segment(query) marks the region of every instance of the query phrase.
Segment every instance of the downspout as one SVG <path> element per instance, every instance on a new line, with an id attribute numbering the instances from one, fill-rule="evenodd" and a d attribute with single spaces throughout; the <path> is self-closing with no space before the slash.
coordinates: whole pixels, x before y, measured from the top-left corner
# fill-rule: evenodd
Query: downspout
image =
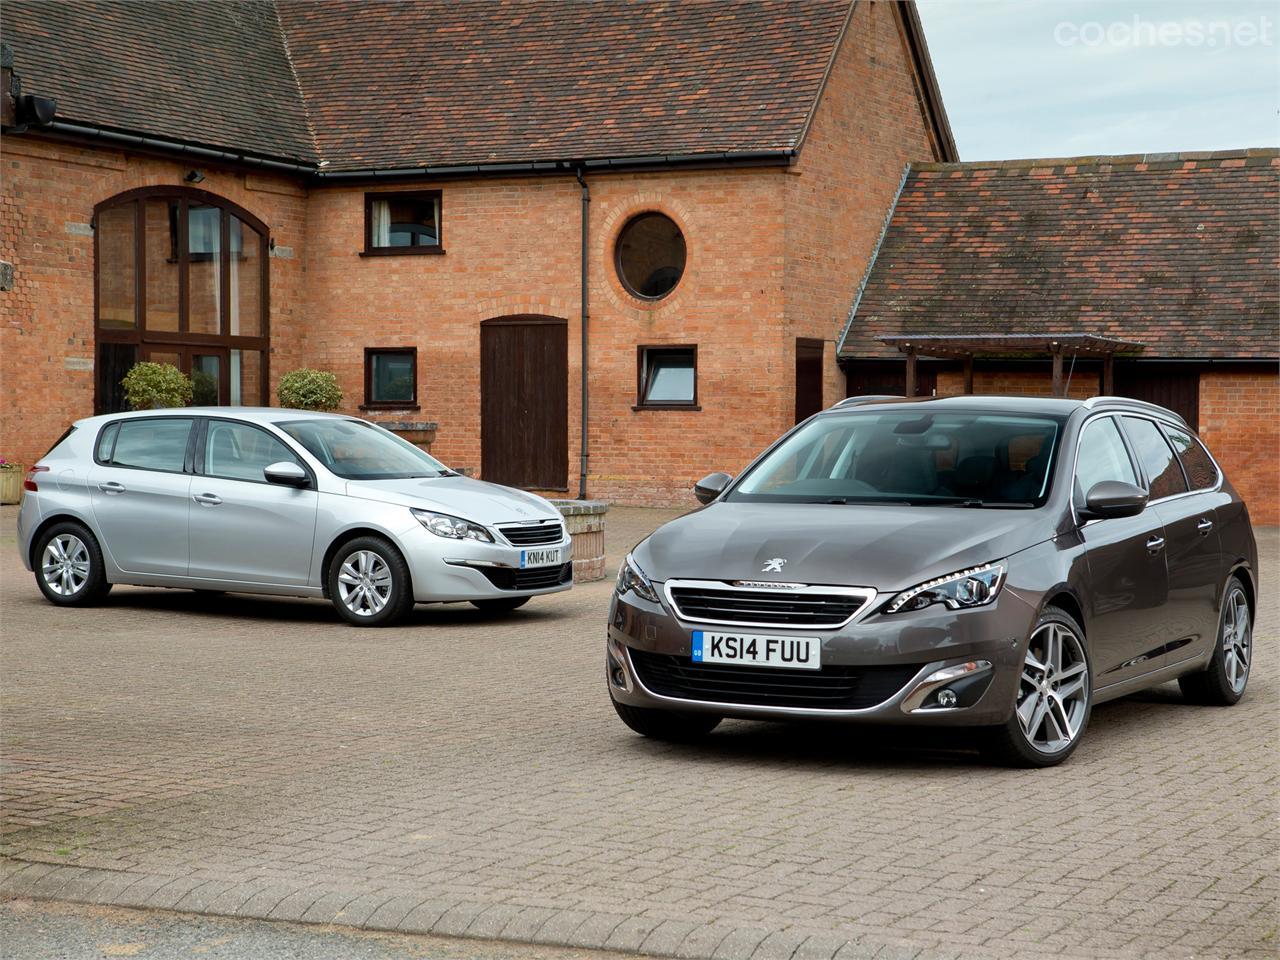
<path id="1" fill-rule="evenodd" d="M 581 242 L 580 265 L 581 288 L 580 297 L 581 306 L 580 339 L 581 425 L 580 470 L 578 492 L 578 499 L 583 500 L 587 498 L 589 376 L 588 365 L 588 261 L 590 192 L 581 166 L 576 172 L 577 181 L 581 188 Z"/>

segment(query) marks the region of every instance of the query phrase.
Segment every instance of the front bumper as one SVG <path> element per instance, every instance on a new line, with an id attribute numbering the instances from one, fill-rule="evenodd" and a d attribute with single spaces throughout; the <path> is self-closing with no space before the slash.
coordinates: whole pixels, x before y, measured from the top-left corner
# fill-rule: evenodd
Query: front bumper
<path id="1" fill-rule="evenodd" d="M 1009 717 L 1015 700 L 1026 643 L 1037 612 L 1017 591 L 1004 590 L 993 604 L 975 609 L 953 611 L 939 605 L 908 613 L 860 616 L 839 629 L 736 628 L 737 633 L 820 638 L 822 671 L 766 672 L 761 684 L 735 684 L 728 674 L 691 663 L 692 631 L 718 628 L 681 620 L 664 600 L 656 605 L 633 594 L 614 595 L 610 612 L 606 658 L 606 681 L 615 700 L 634 707 L 703 712 L 750 719 L 818 719 L 838 721 L 969 726 L 1003 723 Z M 862 684 L 863 695 L 849 697 L 857 706 L 803 705 L 812 681 L 828 690 L 841 683 Z M 943 706 L 937 695 L 946 688 L 957 694 L 954 707 Z M 764 667 L 736 667 L 737 676 L 752 679 Z M 890 597 L 882 593 L 868 607 L 877 611 Z M 698 678 L 683 684 L 675 677 Z"/>
<path id="2" fill-rule="evenodd" d="M 555 564 L 521 568 L 522 549 L 502 543 L 489 544 L 470 540 L 454 540 L 436 536 L 415 523 L 415 527 L 404 532 L 399 539 L 402 551 L 410 568 L 416 602 L 453 602 L 534 596 L 564 591 L 573 587 L 571 538 L 567 535 L 558 543 L 537 546 L 526 550 L 558 549 L 561 559 Z"/>

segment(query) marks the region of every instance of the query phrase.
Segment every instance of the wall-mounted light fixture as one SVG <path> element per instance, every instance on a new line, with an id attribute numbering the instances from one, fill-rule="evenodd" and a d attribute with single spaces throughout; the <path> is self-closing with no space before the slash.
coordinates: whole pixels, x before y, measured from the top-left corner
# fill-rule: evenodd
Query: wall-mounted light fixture
<path id="1" fill-rule="evenodd" d="M 201 170 L 193 169 L 188 171 L 184 177 L 184 181 L 188 183 L 195 184 L 201 183 L 205 179 L 205 175 Z"/>

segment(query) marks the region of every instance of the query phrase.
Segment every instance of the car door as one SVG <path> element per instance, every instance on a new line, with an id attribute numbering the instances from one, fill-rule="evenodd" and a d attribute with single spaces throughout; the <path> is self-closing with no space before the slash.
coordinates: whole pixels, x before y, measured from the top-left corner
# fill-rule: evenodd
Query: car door
<path id="1" fill-rule="evenodd" d="M 191 479 L 189 443 L 195 418 L 168 416 L 142 418 L 123 418 L 108 425 L 99 438 L 94 467 L 89 479 L 92 509 L 103 539 L 103 547 L 117 567 L 129 573 L 185 577 L 188 569 L 188 529 Z"/>
<path id="2" fill-rule="evenodd" d="M 1217 632 L 1217 593 L 1223 579 L 1219 537 L 1215 530 L 1216 504 L 1212 487 L 1217 487 L 1217 471 L 1210 460 L 1207 467 L 1192 455 L 1193 446 L 1207 459 L 1188 431 L 1144 417 L 1124 416 L 1121 422 L 1141 463 L 1151 497 L 1149 508 L 1158 513 L 1164 526 L 1166 562 L 1169 574 L 1169 599 L 1162 619 L 1166 633 L 1166 664 L 1197 655 Z M 1182 448 L 1195 473 L 1197 489 L 1193 489 L 1176 447 Z"/>
<path id="3" fill-rule="evenodd" d="M 1167 639 L 1158 622 L 1168 594 L 1168 575 L 1162 541 L 1164 534 L 1161 518 L 1149 508 L 1135 516 L 1089 520 L 1078 529 L 1086 549 L 1090 583 L 1088 638 L 1098 688 L 1138 676 L 1153 669 Z M 1089 489 L 1105 479 L 1141 485 L 1140 475 L 1114 416 L 1103 416 L 1087 421 L 1080 435 L 1075 472 L 1075 504 L 1082 505 Z"/>
<path id="4" fill-rule="evenodd" d="M 314 483 L 307 489 L 268 483 L 263 472 L 266 466 L 283 460 L 297 463 L 310 473 L 309 469 L 281 439 L 259 426 L 231 419 L 207 418 L 200 426 L 196 451 L 190 529 L 191 577 L 261 584 L 307 585 L 311 567 L 318 498 Z"/>

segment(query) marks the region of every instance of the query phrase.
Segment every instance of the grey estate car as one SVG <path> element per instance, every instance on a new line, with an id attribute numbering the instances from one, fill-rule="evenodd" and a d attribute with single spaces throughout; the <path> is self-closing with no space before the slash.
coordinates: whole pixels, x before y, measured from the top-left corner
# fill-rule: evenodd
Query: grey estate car
<path id="1" fill-rule="evenodd" d="M 481 609 L 505 613 L 535 596 L 572 587 L 571 545 L 559 512 L 548 501 L 528 493 L 461 476 L 410 443 L 373 424 L 352 417 L 273 408 L 214 407 L 135 412 L 79 420 L 27 476 L 18 524 L 21 557 L 49 601 L 62 606 L 93 603 L 117 583 L 221 591 L 329 598 L 345 620 L 360 626 L 391 625 L 416 603 L 468 601 Z"/>
<path id="2" fill-rule="evenodd" d="M 1144 402 L 1108 397 L 1086 400 L 964 396 L 932 399 L 854 399 L 811 417 L 781 438 L 736 479 L 713 473 L 694 488 L 704 508 L 666 524 L 635 547 L 620 569 L 608 623 L 606 682 L 620 719 L 641 734 L 670 740 L 705 735 L 724 718 L 803 718 L 972 727 L 978 743 L 1002 762 L 1045 767 L 1068 758 L 1083 737 L 1093 705 L 1175 678 L 1190 700 L 1230 706 L 1242 697 L 1249 676 L 1258 557 L 1247 510 L 1202 443 L 1176 413 Z"/>

